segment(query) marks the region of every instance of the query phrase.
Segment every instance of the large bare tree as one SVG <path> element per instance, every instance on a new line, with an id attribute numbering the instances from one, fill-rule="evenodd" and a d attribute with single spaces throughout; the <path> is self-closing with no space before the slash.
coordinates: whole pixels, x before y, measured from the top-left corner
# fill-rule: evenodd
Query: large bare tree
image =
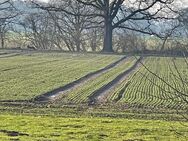
<path id="1" fill-rule="evenodd" d="M 103 51 L 106 52 L 113 52 L 112 42 L 113 34 L 113 30 L 117 28 L 124 28 L 128 30 L 132 30 L 145 33 L 148 34 L 154 34 L 154 32 L 153 31 L 149 29 L 149 25 L 151 25 L 151 20 L 167 19 L 168 18 L 167 13 L 165 14 L 161 14 L 167 12 L 167 9 L 173 11 L 170 6 L 174 1 L 175 0 L 120 0 L 76 0 L 78 2 L 88 7 L 89 8 L 91 8 L 96 9 L 91 13 L 86 13 L 88 14 L 82 13 L 76 14 L 76 16 L 93 16 L 100 17 L 103 23 L 104 32 Z M 64 7 L 55 5 L 42 6 L 40 5 L 43 9 L 45 9 L 53 11 L 60 11 L 64 12 L 68 14 L 75 15 L 75 13 L 74 13 L 69 10 L 69 6 L 72 2 L 76 1 L 74 0 L 64 0 L 64 3 L 66 3 Z M 131 23 L 134 23 L 134 21 L 142 21 L 142 20 L 146 21 L 150 24 L 145 26 L 145 28 L 134 28 L 137 26 L 130 26 Z"/>
<path id="2" fill-rule="evenodd" d="M 86 14 L 90 12 L 90 9 L 89 9 L 84 5 L 76 1 L 73 2 L 68 4 L 69 8 L 69 10 L 72 14 L 67 13 L 59 11 L 53 12 L 48 11 L 55 23 L 55 25 L 59 31 L 60 35 L 63 39 L 67 47 L 70 51 L 81 51 L 86 50 L 85 46 L 84 45 L 86 40 L 87 30 L 93 27 L 94 20 L 93 17 L 87 16 L 81 16 L 81 14 Z M 67 3 L 60 1 L 55 1 L 51 3 L 55 5 L 62 5 L 62 7 L 67 4 Z"/>

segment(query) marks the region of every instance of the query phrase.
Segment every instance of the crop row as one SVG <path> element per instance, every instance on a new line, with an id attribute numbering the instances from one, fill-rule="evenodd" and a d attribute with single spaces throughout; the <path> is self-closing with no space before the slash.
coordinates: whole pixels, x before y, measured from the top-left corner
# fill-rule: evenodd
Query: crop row
<path id="1" fill-rule="evenodd" d="M 28 54 L 11 57 L 5 58 L 0 58 L 0 100 L 16 100 L 29 99 L 49 91 L 67 84 L 89 73 L 104 67 L 120 58 L 122 56 L 112 55 L 97 55 L 91 54 L 87 55 L 79 54 L 68 54 L 48 53 L 50 54 L 42 53 L 36 53 L 32 54 Z"/>
<path id="2" fill-rule="evenodd" d="M 64 97 L 60 100 L 61 102 L 78 103 L 84 103 L 89 101 L 88 97 L 92 95 L 93 91 L 94 92 L 105 85 L 111 81 L 121 73 L 127 70 L 134 64 L 136 60 L 132 57 L 133 58 L 129 58 L 127 61 L 123 62 L 117 66 L 108 71 L 109 72 L 104 73 L 97 77 L 88 81 L 87 83 L 80 87 L 71 91 Z"/>
<path id="3" fill-rule="evenodd" d="M 188 92 L 188 82 L 187 84 L 188 72 L 187 66 L 183 60 L 185 59 L 163 58 L 148 58 L 145 62 L 145 66 L 142 66 L 139 71 L 138 71 L 133 75 L 129 78 L 129 80 L 123 83 L 116 91 L 112 96 L 108 98 L 109 100 L 119 102 L 117 103 L 122 103 L 126 104 L 130 106 L 139 107 L 149 107 L 170 108 L 176 108 L 174 109 L 182 108 L 186 108 L 187 106 L 185 99 L 188 98 L 184 95 L 182 94 L 187 94 Z M 176 71 L 176 67 L 178 68 Z"/>

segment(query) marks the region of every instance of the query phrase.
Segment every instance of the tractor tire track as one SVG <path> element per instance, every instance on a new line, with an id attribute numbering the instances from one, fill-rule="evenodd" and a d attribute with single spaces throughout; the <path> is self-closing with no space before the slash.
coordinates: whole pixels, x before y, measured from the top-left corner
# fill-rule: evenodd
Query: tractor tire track
<path id="1" fill-rule="evenodd" d="M 124 57 L 123 57 L 117 61 L 103 68 L 93 72 L 89 73 L 82 77 L 77 80 L 74 81 L 66 85 L 59 88 L 55 89 L 51 91 L 38 96 L 34 98 L 34 101 L 37 102 L 49 102 L 57 99 L 62 95 L 67 93 L 67 92 L 72 90 L 78 87 L 79 87 L 84 84 L 90 80 L 94 79 L 99 76 L 102 75 L 102 74 L 107 72 L 118 65 L 122 62 L 129 59 L 129 58 L 130 57 L 126 56 Z"/>
<path id="2" fill-rule="evenodd" d="M 21 55 L 20 53 L 3 53 L 5 54 L 0 54 L 0 58 L 6 58 L 13 57 Z"/>
<path id="3" fill-rule="evenodd" d="M 143 57 L 140 57 L 129 69 L 120 74 L 114 79 L 110 82 L 94 92 L 93 93 L 89 98 L 88 105 L 97 105 L 95 104 L 105 103 L 107 99 L 106 99 L 107 97 L 111 92 L 112 91 L 120 84 L 124 81 L 139 68 L 140 64 L 140 61 L 144 60 L 143 59 Z"/>

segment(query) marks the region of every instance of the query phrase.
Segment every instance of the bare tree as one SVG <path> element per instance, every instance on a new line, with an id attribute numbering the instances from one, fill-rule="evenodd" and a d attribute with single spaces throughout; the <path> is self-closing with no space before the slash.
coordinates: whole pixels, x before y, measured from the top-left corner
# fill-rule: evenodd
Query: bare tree
<path id="1" fill-rule="evenodd" d="M 15 12 L 16 9 L 15 9 L 11 0 L 1 0 L 0 3 L 0 36 L 1 44 L 1 48 L 5 48 L 5 40 L 6 34 L 9 30 L 10 23 L 12 23 L 12 20 L 16 17 L 18 13 Z"/>
<path id="2" fill-rule="evenodd" d="M 116 45 L 116 52 L 124 52 L 122 53 L 129 52 L 138 52 L 145 51 L 147 46 L 145 40 L 146 37 L 141 34 L 134 31 L 129 31 L 128 29 L 128 31 L 124 29 L 120 29 L 115 32 L 114 45 L 115 47 Z"/>
<path id="3" fill-rule="evenodd" d="M 54 28 L 55 28 L 53 23 L 48 14 L 48 13 L 39 11 L 41 12 L 36 13 L 36 12 L 28 14 L 25 17 L 22 23 L 21 21 L 20 24 L 24 27 L 25 31 L 25 36 L 28 41 L 29 43 L 30 41 L 30 46 L 34 46 L 35 48 L 42 49 L 50 49 L 54 48 L 54 40 L 53 40 L 55 32 Z"/>
<path id="4" fill-rule="evenodd" d="M 92 9 L 89 9 L 87 6 L 80 3 L 76 1 L 72 1 L 69 3 L 68 3 L 65 1 L 51 1 L 51 5 L 53 5 L 52 9 L 48 10 L 48 11 L 52 17 L 58 30 L 61 35 L 62 39 L 64 40 L 65 44 L 70 51 L 87 51 L 87 49 L 85 45 L 87 41 L 88 30 L 92 28 L 94 28 L 98 26 L 97 24 L 100 24 L 100 22 L 98 23 L 94 16 L 81 16 L 83 15 L 81 14 L 86 15 L 89 13 L 91 13 Z M 68 5 L 69 11 L 69 13 L 60 11 L 57 9 L 53 9 L 53 7 L 57 7 L 57 5 L 61 7 L 64 7 Z M 56 12 L 51 12 L 54 11 Z"/>
<path id="5" fill-rule="evenodd" d="M 184 10 L 180 11 L 178 19 L 179 19 L 181 27 L 180 25 L 177 29 L 178 30 L 172 30 L 170 35 L 167 37 L 172 40 L 170 40 L 170 48 L 172 51 L 172 48 L 175 49 L 175 54 L 169 54 L 173 57 L 169 58 L 169 59 L 167 63 L 169 65 L 165 66 L 169 69 L 167 69 L 170 79 L 165 79 L 165 76 L 163 76 L 153 71 L 147 66 L 144 63 L 140 62 L 147 71 L 156 79 L 160 80 L 168 89 L 165 89 L 154 82 L 148 78 L 145 79 L 147 79 L 156 86 L 159 87 L 161 92 L 168 95 L 168 94 L 172 95 L 166 100 L 170 100 L 176 104 L 175 110 L 177 111 L 177 114 L 181 115 L 187 122 L 188 120 L 188 79 L 187 75 L 188 71 L 188 58 L 187 60 L 188 52 L 188 45 L 187 41 L 188 33 L 187 35 L 188 26 L 187 22 L 188 20 L 187 9 L 182 9 Z M 180 64 L 180 60 L 178 61 L 176 60 L 180 59 L 179 57 L 181 57 L 181 62 Z M 158 97 L 158 98 L 163 100 L 165 98 L 162 98 Z"/>
<path id="6" fill-rule="evenodd" d="M 101 49 L 102 39 L 103 33 L 101 29 L 102 28 L 92 28 L 88 30 L 87 29 L 87 34 L 89 43 L 88 44 L 93 52 L 100 51 Z"/>
<path id="7" fill-rule="evenodd" d="M 94 16 L 99 17 L 102 19 L 104 31 L 104 38 L 103 51 L 108 52 L 113 52 L 112 41 L 113 30 L 117 28 L 124 28 L 128 30 L 133 30 L 139 32 L 141 32 L 147 34 L 154 34 L 149 28 L 149 26 L 146 27 L 141 29 L 142 28 L 135 28 L 135 26 L 129 26 L 129 24 L 135 21 L 141 21 L 143 20 L 148 21 L 168 18 L 160 13 L 161 11 L 165 12 L 164 8 L 171 9 L 170 5 L 175 0 L 148 0 L 150 1 L 137 0 L 130 1 L 122 0 L 75 0 L 78 2 L 88 7 L 88 8 L 92 8 L 96 10 L 92 13 L 84 14 L 86 13 L 78 13 L 75 15 L 86 16 Z M 41 8 L 46 9 L 52 11 L 59 11 L 64 12 L 68 14 L 74 15 L 76 14 L 69 10 L 69 6 L 64 7 L 60 7 L 53 5 L 44 6 L 38 5 Z M 71 0 L 67 0 L 67 5 L 70 5 L 73 1 Z"/>
<path id="8" fill-rule="evenodd" d="M 0 36 L 1 44 L 1 48 L 5 48 L 5 36 L 8 30 L 8 25 L 7 27 L 8 24 L 5 19 L 3 20 L 1 20 L 0 31 Z"/>

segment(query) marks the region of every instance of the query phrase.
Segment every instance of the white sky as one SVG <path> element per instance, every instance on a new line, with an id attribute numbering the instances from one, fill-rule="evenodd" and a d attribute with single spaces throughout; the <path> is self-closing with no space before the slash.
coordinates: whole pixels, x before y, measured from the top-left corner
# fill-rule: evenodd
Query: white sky
<path id="1" fill-rule="evenodd" d="M 179 1 L 177 6 L 182 7 L 188 7 L 188 0 L 177 0 L 175 1 Z M 50 0 L 38 0 L 44 2 L 48 2 Z"/>
<path id="2" fill-rule="evenodd" d="M 187 7 L 188 7 L 188 0 L 177 0 L 177 6 L 181 8 L 182 6 L 182 8 Z"/>
<path id="3" fill-rule="evenodd" d="M 38 0 L 44 2 L 48 2 L 50 0 Z"/>

